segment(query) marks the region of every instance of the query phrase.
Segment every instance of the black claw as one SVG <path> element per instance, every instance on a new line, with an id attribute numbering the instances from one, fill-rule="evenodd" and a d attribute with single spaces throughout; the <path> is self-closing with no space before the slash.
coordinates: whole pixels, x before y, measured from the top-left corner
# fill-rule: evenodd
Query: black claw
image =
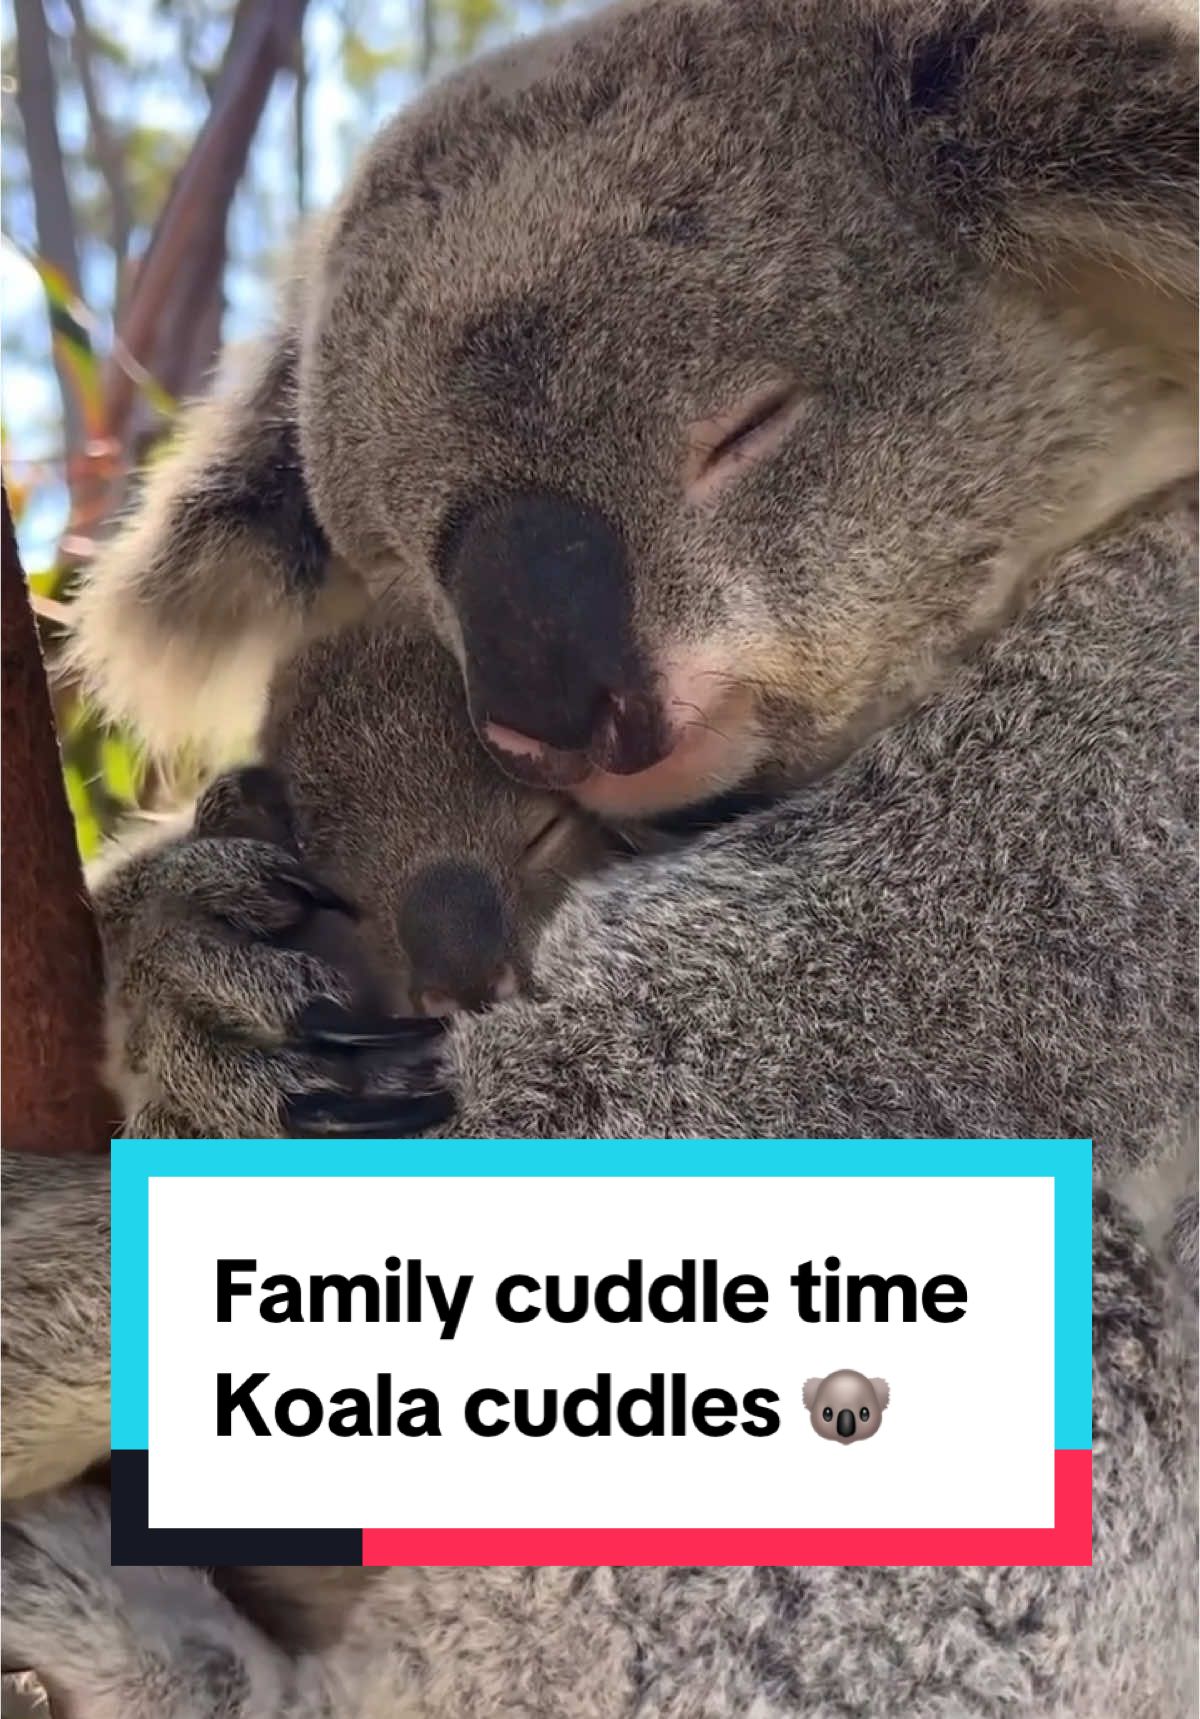
<path id="1" fill-rule="evenodd" d="M 444 1031 L 444 1021 L 436 1017 L 388 1017 L 363 1015 L 347 1009 L 334 998 L 323 997 L 315 1000 L 304 1009 L 295 1022 L 294 1033 L 298 1037 L 341 1049 L 384 1049 L 401 1050 L 407 1047 L 424 1047 Z"/>
<path id="2" fill-rule="evenodd" d="M 383 1137 L 405 1138 L 415 1136 L 451 1117 L 457 1106 L 449 1093 L 439 1092 L 412 1096 L 386 1095 L 375 1097 L 342 1096 L 331 1092 L 295 1096 L 285 1103 L 284 1124 L 288 1137 L 372 1138 Z"/>

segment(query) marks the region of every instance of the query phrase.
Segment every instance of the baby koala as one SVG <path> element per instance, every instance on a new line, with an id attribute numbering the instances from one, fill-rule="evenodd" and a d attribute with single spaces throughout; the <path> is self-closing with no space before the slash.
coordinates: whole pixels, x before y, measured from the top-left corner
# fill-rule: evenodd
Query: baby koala
<path id="1" fill-rule="evenodd" d="M 526 988 L 536 936 L 572 881 L 620 851 L 618 839 L 563 797 L 505 778 L 479 745 L 468 719 L 457 665 L 439 644 L 375 622 L 348 628 L 307 647 L 275 677 L 260 738 L 261 763 L 218 778 L 201 797 L 195 816 L 195 834 L 251 837 L 285 847 L 329 893 L 302 928 L 302 943 L 346 975 L 365 1014 L 438 1017 L 482 1009 Z"/>

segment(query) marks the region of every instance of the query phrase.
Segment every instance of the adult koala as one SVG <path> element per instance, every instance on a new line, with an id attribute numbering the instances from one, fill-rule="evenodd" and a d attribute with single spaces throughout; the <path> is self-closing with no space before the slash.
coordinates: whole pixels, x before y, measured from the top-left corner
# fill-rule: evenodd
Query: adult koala
<path id="1" fill-rule="evenodd" d="M 657 812 L 749 784 L 780 801 L 675 860 L 583 891 L 543 950 L 540 999 L 460 1024 L 448 1042 L 457 1129 L 469 1134 L 1083 1133 L 1125 1159 L 1164 1137 L 1192 1104 L 1192 531 L 1187 505 L 1163 491 L 1194 468 L 1195 49 L 1170 26 L 1098 4 L 648 0 L 484 62 L 446 82 L 382 133 L 306 258 L 276 330 L 237 389 L 208 405 L 83 594 L 78 659 L 102 701 L 166 739 L 248 718 L 274 660 L 345 609 L 367 603 L 415 609 L 459 657 L 474 725 L 500 766 L 612 815 Z M 287 1090 L 310 1086 L 289 1046 L 267 1105 L 262 1070 L 315 992 L 346 995 L 336 976 L 261 946 L 231 975 L 224 929 L 148 961 L 141 942 L 156 915 L 187 903 L 254 925 L 253 855 L 220 860 L 164 852 L 109 913 L 114 986 L 135 1076 L 125 1089 L 161 1132 L 274 1134 L 288 1127 Z M 405 1104 L 330 1099 L 326 1126 L 405 1128 Z M 206 1026 L 223 1015 L 243 1028 L 236 1054 Z"/>
<path id="2" fill-rule="evenodd" d="M 277 331 L 235 391 L 208 407 L 83 596 L 79 656 L 102 699 L 166 739 L 252 712 L 274 661 L 339 614 L 371 603 L 420 615 L 458 657 L 475 728 L 502 767 L 610 815 L 651 814 L 745 788 L 773 802 L 675 853 L 582 886 L 540 947 L 536 995 L 452 1026 L 441 1071 L 461 1134 L 1091 1135 L 1102 1175 L 1096 1258 L 1096 1569 L 1058 1572 L 392 1572 L 363 1606 L 335 1668 L 285 1660 L 207 1603 L 180 1614 L 165 1585 L 146 1642 L 226 1640 L 262 1713 L 305 1688 L 344 1711 L 441 1714 L 1112 1715 L 1168 1719 L 1192 1710 L 1194 1521 L 1192 1333 L 1166 1261 L 1123 1203 L 1127 1175 L 1157 1167 L 1185 1138 L 1195 1103 L 1194 518 L 1181 484 L 1194 473 L 1195 51 L 1190 35 L 1143 8 L 1043 0 L 645 0 L 479 65 L 442 86 L 383 133 L 306 259 Z M 301 1019 L 318 993 L 353 1002 L 340 978 L 270 936 L 276 857 L 251 845 L 192 841 L 138 858 L 101 902 L 134 1133 L 404 1132 L 412 1114 L 407 1057 L 367 1096 L 323 1090 L 327 1060 Z M 10 1636 L 47 1651 L 73 1637 L 37 1614 L 58 1563 L 91 1572 L 79 1666 L 95 1659 L 100 1617 L 138 1599 L 100 1565 L 103 1525 L 84 1499 L 27 1514 Z"/>

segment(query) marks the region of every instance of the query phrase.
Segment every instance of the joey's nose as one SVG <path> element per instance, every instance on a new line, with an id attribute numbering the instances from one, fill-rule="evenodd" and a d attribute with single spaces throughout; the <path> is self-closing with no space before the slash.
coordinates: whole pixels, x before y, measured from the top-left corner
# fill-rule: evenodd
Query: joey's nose
<path id="1" fill-rule="evenodd" d="M 489 972 L 483 972 L 449 990 L 437 982 L 415 989 L 414 1003 L 417 1013 L 431 1017 L 448 1017 L 461 1012 L 472 1013 L 481 1012 L 517 994 L 520 986 L 511 963 L 504 962 Z"/>
<path id="2" fill-rule="evenodd" d="M 458 516 L 445 540 L 440 571 L 463 633 L 469 705 L 478 732 L 507 769 L 527 780 L 565 787 L 597 767 L 627 774 L 651 766 L 669 749 L 661 709 L 633 640 L 630 584 L 624 543 L 606 516 L 587 504 L 547 492 L 525 491 L 476 505 Z"/>
<path id="3" fill-rule="evenodd" d="M 504 902 L 497 882 L 481 864 L 440 860 L 422 868 L 408 885 L 400 909 L 398 925 L 402 947 L 410 966 L 410 986 L 416 1011 L 430 1016 L 479 1011 L 515 993 L 519 986 L 509 950 L 512 941 Z"/>
<path id="4" fill-rule="evenodd" d="M 849 1439 L 854 1436 L 856 1429 L 856 1423 L 854 1413 L 847 1409 L 843 1409 L 837 1414 L 836 1429 L 840 1438 Z"/>

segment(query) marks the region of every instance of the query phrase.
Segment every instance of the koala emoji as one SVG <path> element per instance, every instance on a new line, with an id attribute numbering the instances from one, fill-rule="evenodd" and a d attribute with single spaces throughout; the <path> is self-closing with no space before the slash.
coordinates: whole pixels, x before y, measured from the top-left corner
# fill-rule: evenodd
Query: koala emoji
<path id="1" fill-rule="evenodd" d="M 844 1443 L 860 1442 L 873 1436 L 879 1429 L 890 1395 L 888 1382 L 881 1378 L 869 1378 L 855 1370 L 841 1369 L 821 1379 L 811 1378 L 803 1385 L 804 1406 L 809 1409 L 812 1426 L 822 1438 Z"/>

